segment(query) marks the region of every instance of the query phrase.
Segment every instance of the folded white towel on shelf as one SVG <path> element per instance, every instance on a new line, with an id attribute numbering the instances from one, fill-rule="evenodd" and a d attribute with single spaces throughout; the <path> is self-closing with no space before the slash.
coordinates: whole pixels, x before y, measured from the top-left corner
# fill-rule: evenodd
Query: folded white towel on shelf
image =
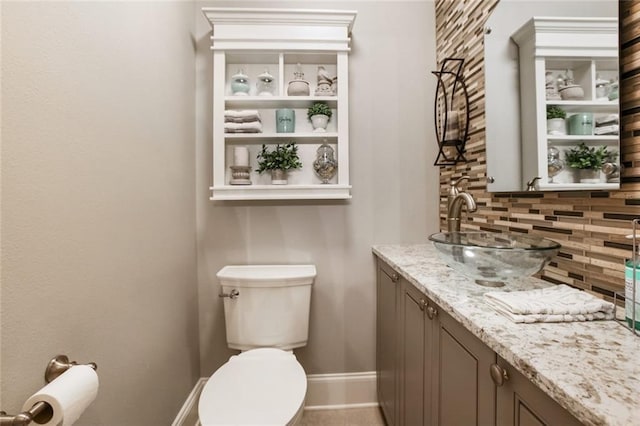
<path id="1" fill-rule="evenodd" d="M 611 124 L 613 125 L 595 127 L 593 131 L 594 131 L 594 135 L 600 135 L 615 134 L 617 135 L 619 131 L 619 125 L 617 124 Z"/>
<path id="2" fill-rule="evenodd" d="M 589 321 L 614 318 L 614 304 L 598 298 L 586 292 L 578 290 L 563 284 L 545 288 L 532 290 L 507 292 L 502 291 L 485 293 L 484 298 L 487 304 L 506 317 L 517 323 Z"/>
<path id="3" fill-rule="evenodd" d="M 225 110 L 225 121 L 240 121 L 244 122 L 255 121 L 261 121 L 260 114 L 258 110 Z"/>
<path id="4" fill-rule="evenodd" d="M 238 123 L 230 122 L 225 122 L 224 127 L 226 133 L 262 133 L 262 126 L 261 122 L 257 121 L 253 121 L 251 122 Z"/>

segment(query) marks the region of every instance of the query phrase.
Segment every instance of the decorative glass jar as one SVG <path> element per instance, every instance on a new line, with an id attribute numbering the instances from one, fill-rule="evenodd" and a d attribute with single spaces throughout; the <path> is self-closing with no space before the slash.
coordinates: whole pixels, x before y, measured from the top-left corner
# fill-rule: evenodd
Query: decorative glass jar
<path id="1" fill-rule="evenodd" d="M 313 169 L 317 176 L 321 179 L 323 184 L 328 184 L 330 180 L 334 177 L 337 172 L 338 162 L 335 160 L 333 148 L 325 142 L 317 150 L 316 159 L 313 163 Z"/>
<path id="2" fill-rule="evenodd" d="M 241 71 L 231 77 L 231 88 L 233 95 L 248 95 L 250 90 L 249 80 L 248 76 Z"/>
<path id="3" fill-rule="evenodd" d="M 274 95 L 274 77 L 270 74 L 267 68 L 263 73 L 258 76 L 257 91 L 259 96 L 270 96 Z"/>

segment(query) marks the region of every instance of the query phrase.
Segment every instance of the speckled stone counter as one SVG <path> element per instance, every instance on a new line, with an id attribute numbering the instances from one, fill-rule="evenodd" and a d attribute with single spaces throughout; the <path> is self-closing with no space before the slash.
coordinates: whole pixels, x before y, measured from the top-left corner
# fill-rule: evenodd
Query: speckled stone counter
<path id="1" fill-rule="evenodd" d="M 599 321 L 589 322 L 516 324 L 496 312 L 484 302 L 483 294 L 490 291 L 520 290 L 544 287 L 552 285 L 536 278 L 524 278 L 499 289 L 483 287 L 453 270 L 441 261 L 434 247 L 430 243 L 405 245 L 375 245 L 373 252 L 453 317 L 582 422 L 589 425 L 640 425 L 640 338 L 615 321 Z"/>

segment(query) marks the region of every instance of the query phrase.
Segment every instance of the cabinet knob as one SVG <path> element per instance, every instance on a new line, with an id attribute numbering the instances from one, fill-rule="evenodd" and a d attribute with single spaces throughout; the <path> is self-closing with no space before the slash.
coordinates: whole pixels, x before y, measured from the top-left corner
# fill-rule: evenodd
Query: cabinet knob
<path id="1" fill-rule="evenodd" d="M 395 273 L 392 273 L 390 277 L 392 281 L 393 283 L 394 281 L 394 283 L 398 281 L 400 277 L 399 274 L 394 272 Z"/>
<path id="2" fill-rule="evenodd" d="M 490 374 L 493 381 L 497 386 L 502 386 L 509 378 L 507 371 L 498 365 L 493 363 L 490 367 Z"/>
<path id="3" fill-rule="evenodd" d="M 437 317 L 438 313 L 437 309 L 432 306 L 428 306 L 427 310 L 427 314 L 428 318 L 432 320 L 433 319 L 436 317 Z"/>
<path id="4" fill-rule="evenodd" d="M 424 309 L 427 304 L 427 303 L 424 298 L 421 298 L 419 302 L 419 306 L 422 312 L 423 310 L 424 312 Z"/>

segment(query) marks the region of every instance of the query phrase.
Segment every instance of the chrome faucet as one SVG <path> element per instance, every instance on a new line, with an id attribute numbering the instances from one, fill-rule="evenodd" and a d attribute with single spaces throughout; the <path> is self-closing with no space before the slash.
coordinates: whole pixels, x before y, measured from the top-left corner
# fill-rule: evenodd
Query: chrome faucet
<path id="1" fill-rule="evenodd" d="M 448 232 L 460 232 L 460 224 L 462 209 L 462 205 L 466 203 L 467 212 L 475 212 L 477 209 L 476 203 L 473 197 L 468 192 L 459 192 L 452 200 L 448 208 L 447 215 L 447 224 Z"/>

